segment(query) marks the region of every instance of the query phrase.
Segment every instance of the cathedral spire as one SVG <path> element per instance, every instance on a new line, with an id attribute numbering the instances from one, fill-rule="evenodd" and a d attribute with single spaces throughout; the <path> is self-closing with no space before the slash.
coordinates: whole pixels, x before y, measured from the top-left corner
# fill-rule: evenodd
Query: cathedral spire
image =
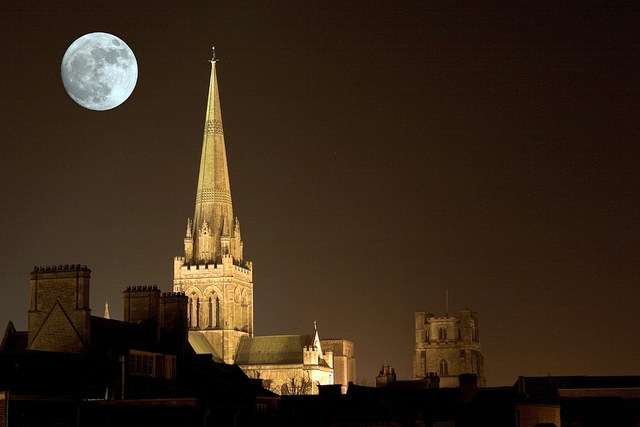
<path id="1" fill-rule="evenodd" d="M 235 242 L 232 235 L 229 249 L 223 251 L 220 239 L 224 232 L 224 227 L 234 223 L 230 186 L 217 80 L 215 52 L 214 48 L 211 62 L 211 72 L 199 174 L 194 217 L 191 226 L 191 234 L 194 238 L 192 255 L 185 253 L 186 263 L 216 262 L 223 254 L 228 254 L 240 260 L 243 256 L 239 251 L 239 242 Z"/>

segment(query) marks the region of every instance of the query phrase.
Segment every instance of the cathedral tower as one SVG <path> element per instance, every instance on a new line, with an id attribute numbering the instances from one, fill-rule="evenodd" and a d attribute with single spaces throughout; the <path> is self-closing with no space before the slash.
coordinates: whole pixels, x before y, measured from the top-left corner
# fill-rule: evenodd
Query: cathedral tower
<path id="1" fill-rule="evenodd" d="M 193 220 L 188 218 L 184 243 L 184 257 L 175 257 L 174 262 L 174 292 L 184 292 L 189 299 L 188 316 L 190 335 L 202 335 L 221 359 L 228 363 L 233 363 L 238 343 L 242 336 L 253 336 L 253 298 L 252 263 L 244 260 L 239 220 L 233 216 L 233 211 L 223 130 L 216 69 L 215 57 L 211 61 L 211 72 L 201 157 Z"/>
<path id="2" fill-rule="evenodd" d="M 440 387 L 459 387 L 459 374 L 476 374 L 478 386 L 486 386 L 486 380 L 484 374 L 484 359 L 480 349 L 479 326 L 479 318 L 477 313 L 467 309 L 462 309 L 458 317 L 450 316 L 439 317 L 421 311 L 415 313 L 415 330 L 416 334 L 413 373 L 413 379 L 422 379 L 436 373 L 440 378 Z"/>

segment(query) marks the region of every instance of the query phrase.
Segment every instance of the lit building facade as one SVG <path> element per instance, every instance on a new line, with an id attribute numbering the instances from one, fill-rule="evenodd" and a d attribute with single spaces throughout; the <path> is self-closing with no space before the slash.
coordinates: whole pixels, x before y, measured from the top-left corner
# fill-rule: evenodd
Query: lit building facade
<path id="1" fill-rule="evenodd" d="M 216 358 L 227 363 L 233 363 L 240 338 L 253 336 L 253 290 L 252 263 L 244 259 L 239 220 L 233 216 L 233 211 L 223 129 L 216 71 L 216 60 L 212 59 L 211 73 L 194 215 L 192 219 L 188 219 L 184 241 L 184 256 L 174 258 L 174 292 L 182 292 L 189 298 L 188 317 L 190 331 L 199 334 L 207 340 L 215 352 Z"/>
<path id="2" fill-rule="evenodd" d="M 194 215 L 187 222 L 184 243 L 184 256 L 174 257 L 174 272 L 173 291 L 188 296 L 188 341 L 197 354 L 211 354 L 215 361 L 238 364 L 249 376 L 262 379 L 265 386 L 280 394 L 317 394 L 319 385 L 334 384 L 334 359 L 332 351 L 323 351 L 316 327 L 312 335 L 297 335 L 254 337 L 253 312 L 253 263 L 244 259 L 239 220 L 233 215 L 233 210 L 216 70 L 216 60 L 212 59 L 208 98 Z M 341 354 L 341 366 L 346 364 L 356 369 L 352 342 L 346 356 Z M 345 367 L 344 380 L 350 378 Z M 351 376 L 355 378 L 355 370 Z"/>
<path id="3" fill-rule="evenodd" d="M 415 351 L 413 365 L 413 379 L 422 379 L 435 372 L 440 378 L 440 387 L 459 387 L 459 374 L 476 374 L 479 386 L 487 385 L 484 373 L 484 360 L 480 349 L 479 326 L 478 314 L 468 309 L 463 309 L 458 317 L 451 316 L 437 317 L 430 313 L 420 312 L 415 312 Z"/>

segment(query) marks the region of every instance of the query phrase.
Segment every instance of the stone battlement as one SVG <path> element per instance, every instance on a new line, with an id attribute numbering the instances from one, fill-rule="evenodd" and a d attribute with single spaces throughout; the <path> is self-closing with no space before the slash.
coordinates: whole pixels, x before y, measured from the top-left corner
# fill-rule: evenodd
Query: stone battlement
<path id="1" fill-rule="evenodd" d="M 187 263 L 185 257 L 174 257 L 174 262 L 178 264 L 183 268 L 185 268 L 189 270 L 194 269 L 198 270 L 201 269 L 207 269 L 211 268 L 216 269 L 221 265 L 230 264 L 235 266 L 237 270 L 247 272 L 251 271 L 252 263 L 249 261 L 244 260 L 240 260 L 230 255 L 224 255 L 216 260 L 206 263 L 199 263 L 195 264 Z"/>
<path id="2" fill-rule="evenodd" d="M 60 265 L 38 266 L 34 266 L 32 273 L 51 272 L 55 272 L 78 271 L 91 271 L 86 265 L 76 264 L 66 264 L 64 265 Z"/>

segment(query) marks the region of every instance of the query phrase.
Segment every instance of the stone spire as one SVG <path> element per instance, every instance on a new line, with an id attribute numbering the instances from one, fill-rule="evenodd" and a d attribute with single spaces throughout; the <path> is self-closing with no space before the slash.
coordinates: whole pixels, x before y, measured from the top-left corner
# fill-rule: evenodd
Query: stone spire
<path id="1" fill-rule="evenodd" d="M 198 182 L 194 217 L 187 232 L 185 242 L 185 263 L 194 264 L 219 262 L 223 256 L 230 256 L 241 261 L 242 257 L 241 243 L 238 232 L 233 227 L 234 221 L 227 162 L 216 71 L 216 61 L 215 57 L 210 60 L 211 66 L 211 73 Z M 191 247 L 191 237 L 193 242 Z"/>
<path id="2" fill-rule="evenodd" d="M 108 319 L 110 319 L 109 306 L 107 301 L 105 304 L 105 307 L 104 314 L 103 318 Z"/>

